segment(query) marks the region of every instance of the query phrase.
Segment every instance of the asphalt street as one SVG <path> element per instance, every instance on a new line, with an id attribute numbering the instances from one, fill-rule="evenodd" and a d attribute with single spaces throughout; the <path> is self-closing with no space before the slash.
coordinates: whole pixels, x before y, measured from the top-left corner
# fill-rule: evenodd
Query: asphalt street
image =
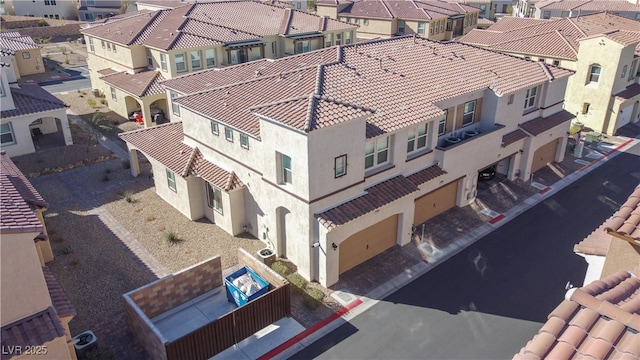
<path id="1" fill-rule="evenodd" d="M 51 93 L 68 92 L 83 89 L 91 88 L 91 82 L 89 78 L 89 70 L 85 67 L 77 67 L 64 70 L 71 75 L 71 77 L 63 80 L 57 80 L 40 83 L 41 87 Z"/>
<path id="2" fill-rule="evenodd" d="M 293 359 L 511 359 L 541 327 L 548 315 L 562 300 L 566 293 L 565 285 L 582 286 L 587 266 L 584 259 L 573 252 L 573 246 L 589 234 L 617 210 L 640 181 L 640 144 L 617 156 L 478 241 L 471 246 L 381 301 L 358 316 L 294 355 Z"/>

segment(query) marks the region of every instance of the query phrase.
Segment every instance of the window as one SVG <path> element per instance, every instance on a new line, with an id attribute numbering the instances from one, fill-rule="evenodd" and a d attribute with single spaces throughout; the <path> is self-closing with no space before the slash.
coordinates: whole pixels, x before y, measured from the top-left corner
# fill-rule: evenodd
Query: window
<path id="1" fill-rule="evenodd" d="M 95 0 L 87 0 L 87 6 L 95 6 Z"/>
<path id="2" fill-rule="evenodd" d="M 440 32 L 443 32 L 444 30 L 445 23 L 446 22 L 442 21 L 440 23 Z"/>
<path id="3" fill-rule="evenodd" d="M 280 174 L 281 179 L 280 183 L 285 184 L 291 184 L 292 182 L 292 168 L 291 159 L 288 155 L 280 154 L 280 165 L 281 169 Z"/>
<path id="4" fill-rule="evenodd" d="M 628 81 L 631 81 L 634 77 L 636 66 L 638 62 L 637 60 L 634 60 L 631 65 L 631 67 L 629 72 Z"/>
<path id="5" fill-rule="evenodd" d="M 162 53 L 160 53 L 161 67 L 162 70 L 166 72 L 167 70 L 166 54 Z"/>
<path id="6" fill-rule="evenodd" d="M 242 148 L 249 149 L 249 140 L 248 135 L 240 133 L 240 143 Z"/>
<path id="7" fill-rule="evenodd" d="M 386 163 L 388 161 L 389 141 L 389 137 L 388 136 L 381 138 L 365 142 L 365 169 L 366 169 Z"/>
<path id="8" fill-rule="evenodd" d="M 513 104 L 514 100 L 514 94 L 510 94 L 512 95 L 509 95 L 508 101 L 508 105 L 509 105 Z"/>
<path id="9" fill-rule="evenodd" d="M 117 51 L 117 49 L 116 44 L 112 44 L 112 48 L 114 53 L 118 52 Z"/>
<path id="10" fill-rule="evenodd" d="M 446 31 L 452 31 L 452 27 L 453 23 L 451 20 L 448 20 L 446 24 Z"/>
<path id="11" fill-rule="evenodd" d="M 187 71 L 185 59 L 185 55 L 183 54 L 175 54 L 175 58 L 176 70 L 178 72 L 183 72 Z"/>
<path id="12" fill-rule="evenodd" d="M 485 16 L 486 14 L 486 6 L 487 5 L 483 4 L 481 5 L 480 6 L 480 16 Z"/>
<path id="13" fill-rule="evenodd" d="M 331 47 L 332 45 L 332 34 L 326 34 L 325 37 L 325 47 Z"/>
<path id="14" fill-rule="evenodd" d="M 408 142 L 407 147 L 407 153 L 410 153 L 426 147 L 427 143 L 428 124 L 420 124 L 417 128 L 409 130 Z"/>
<path id="15" fill-rule="evenodd" d="M 363 24 L 366 25 L 364 26 L 369 25 L 369 20 L 368 19 L 364 19 Z"/>
<path id="16" fill-rule="evenodd" d="M 93 43 L 93 38 L 90 38 L 89 36 L 88 41 L 89 39 L 89 44 L 90 50 L 91 52 L 95 52 L 94 41 Z"/>
<path id="17" fill-rule="evenodd" d="M 93 21 L 94 19 L 93 13 L 85 13 L 84 16 L 86 21 Z"/>
<path id="18" fill-rule="evenodd" d="M 115 101 L 117 101 L 117 97 L 116 90 L 113 86 L 110 86 L 111 99 Z"/>
<path id="19" fill-rule="evenodd" d="M 168 169 L 166 169 L 167 180 L 169 189 L 173 190 L 175 192 L 177 191 L 174 172 L 173 172 Z"/>
<path id="20" fill-rule="evenodd" d="M 640 13 L 636 13 L 635 18 L 635 20 L 640 20 Z"/>
<path id="21" fill-rule="evenodd" d="M 50 0 L 51 4 L 52 5 L 56 5 L 56 0 Z"/>
<path id="22" fill-rule="evenodd" d="M 48 18 L 50 17 L 46 14 L 44 14 L 44 18 Z"/>
<path id="23" fill-rule="evenodd" d="M 335 36 L 335 45 L 341 45 L 342 41 L 342 34 L 340 33 L 336 33 Z"/>
<path id="24" fill-rule="evenodd" d="M 621 78 L 624 78 L 626 75 L 627 70 L 628 66 L 629 65 L 624 65 L 623 68 L 621 76 Z M 24 58 L 24 54 L 23 52 L 23 56 Z"/>
<path id="25" fill-rule="evenodd" d="M 13 133 L 11 123 L 9 122 L 10 123 L 1 124 L 0 127 L 0 143 L 3 145 L 8 145 L 13 144 L 15 143 L 15 139 Z"/>
<path id="26" fill-rule="evenodd" d="M 446 125 L 447 111 L 445 111 L 445 115 L 441 118 L 439 119 L 438 124 L 438 136 L 444 135 L 446 131 Z"/>
<path id="27" fill-rule="evenodd" d="M 553 60 L 553 64 L 554 66 L 558 66 L 560 65 L 560 61 L 558 60 Z"/>
<path id="28" fill-rule="evenodd" d="M 592 64 L 590 68 L 589 73 L 588 83 L 598 83 L 600 74 L 601 72 L 601 66 L 596 64 Z"/>
<path id="29" fill-rule="evenodd" d="M 590 103 L 583 103 L 582 114 L 588 114 L 590 107 Z"/>
<path id="30" fill-rule="evenodd" d="M 22 52 L 22 55 L 23 59 L 30 59 L 30 53 L 28 52 Z M 625 67 L 626 69 L 626 66 Z"/>
<path id="31" fill-rule="evenodd" d="M 4 97 L 6 95 L 4 89 L 4 87 L 1 81 L 0 82 L 0 97 Z"/>
<path id="32" fill-rule="evenodd" d="M 300 41 L 296 42 L 296 48 L 295 53 L 298 54 L 305 53 L 310 51 L 310 42 L 307 40 L 303 40 L 305 41 Z"/>
<path id="33" fill-rule="evenodd" d="M 170 92 L 170 96 L 172 100 L 171 105 L 172 103 L 172 111 L 174 115 L 180 116 L 180 109 L 179 104 L 175 103 L 174 99 L 178 97 L 178 94 L 174 92 Z"/>
<path id="34" fill-rule="evenodd" d="M 425 33 L 425 23 L 423 22 L 418 22 L 418 34 L 420 35 L 424 35 Z M 433 34 L 433 32 L 431 29 L 431 34 Z"/>
<path id="35" fill-rule="evenodd" d="M 109 42 L 106 43 L 107 47 L 107 50 L 111 51 L 111 43 Z"/>
<path id="36" fill-rule="evenodd" d="M 201 56 L 199 51 L 192 51 L 190 54 L 190 58 L 192 70 L 196 70 L 201 68 Z"/>
<path id="37" fill-rule="evenodd" d="M 524 109 L 529 109 L 533 108 L 536 104 L 536 99 L 537 91 L 538 87 L 535 87 L 527 89 L 525 98 Z"/>
<path id="38" fill-rule="evenodd" d="M 561 17 L 564 18 L 569 17 L 569 11 L 562 11 L 561 13 Z"/>
<path id="39" fill-rule="evenodd" d="M 276 43 L 274 40 L 271 44 L 272 52 L 272 54 L 276 54 Z"/>
<path id="40" fill-rule="evenodd" d="M 359 18 L 355 18 L 354 20 L 355 24 L 359 25 L 360 23 L 360 19 Z"/>
<path id="41" fill-rule="evenodd" d="M 474 120 L 475 116 L 475 111 L 476 101 L 474 100 L 475 101 L 471 101 L 464 104 L 464 108 L 462 126 L 466 126 L 472 124 Z"/>
<path id="42" fill-rule="evenodd" d="M 550 11 L 544 11 L 543 14 L 543 19 L 550 19 L 551 13 Z"/>
<path id="43" fill-rule="evenodd" d="M 405 30 L 405 22 L 403 20 L 399 20 L 397 25 L 398 29 L 397 30 L 399 34 L 404 34 Z"/>
<path id="44" fill-rule="evenodd" d="M 345 21 L 348 23 L 351 21 L 351 18 L 347 17 Z"/>
<path id="45" fill-rule="evenodd" d="M 545 62 L 545 58 L 538 58 L 538 61 L 544 63 Z"/>
<path id="46" fill-rule="evenodd" d="M 153 60 L 151 52 L 149 49 L 146 49 L 147 62 L 148 66 L 153 67 Z"/>
<path id="47" fill-rule="evenodd" d="M 468 25 L 468 15 L 466 15 L 463 20 L 463 27 L 467 27 Z"/>
<path id="48" fill-rule="evenodd" d="M 208 182 L 206 183 L 207 189 L 207 194 L 208 206 L 215 209 L 218 213 L 223 214 L 223 209 L 221 195 L 221 189 L 217 187 L 213 186 Z"/>
<path id="49" fill-rule="evenodd" d="M 345 44 L 350 44 L 352 40 L 351 32 L 345 32 Z"/>
<path id="50" fill-rule="evenodd" d="M 212 134 L 217 135 L 219 135 L 219 124 L 215 121 L 211 121 L 211 130 Z"/>
<path id="51" fill-rule="evenodd" d="M 248 56 L 247 49 L 238 49 L 234 50 L 230 50 L 230 62 L 231 64 L 235 64 L 244 63 L 248 61 Z"/>
<path id="52" fill-rule="evenodd" d="M 106 47 L 106 45 L 104 40 L 101 40 L 101 46 L 104 50 Z"/>
<path id="53" fill-rule="evenodd" d="M 337 178 L 346 175 L 347 163 L 347 155 L 343 155 L 336 157 L 334 160 L 334 172 L 335 178 Z"/>
<path id="54" fill-rule="evenodd" d="M 225 127 L 225 139 L 229 141 L 233 142 L 233 130 L 231 128 L 227 127 Z"/>
<path id="55" fill-rule="evenodd" d="M 52 5 L 50 3 L 50 0 L 44 0 L 44 4 L 48 6 L 48 5 Z"/>

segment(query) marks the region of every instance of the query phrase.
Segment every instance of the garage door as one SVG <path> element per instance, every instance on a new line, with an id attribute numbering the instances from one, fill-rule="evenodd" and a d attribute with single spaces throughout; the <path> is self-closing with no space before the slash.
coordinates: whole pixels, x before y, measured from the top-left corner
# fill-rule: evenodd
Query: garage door
<path id="1" fill-rule="evenodd" d="M 545 166 L 549 163 L 554 161 L 557 147 L 559 140 L 557 139 L 552 141 L 545 145 L 544 145 L 534 152 L 534 156 L 532 164 L 532 173 L 540 169 Z"/>
<path id="2" fill-rule="evenodd" d="M 616 130 L 630 122 L 632 113 L 633 113 L 634 106 L 629 106 L 621 110 L 619 116 L 618 121 L 616 125 Z"/>
<path id="3" fill-rule="evenodd" d="M 380 222 L 349 237 L 340 244 L 339 269 L 340 274 L 373 257 L 381 253 L 396 244 L 397 237 L 398 215 L 394 215 Z"/>
<path id="4" fill-rule="evenodd" d="M 455 206 L 458 185 L 458 181 L 455 181 L 446 185 L 441 188 L 423 196 L 415 200 L 414 220 L 413 224 L 420 224 L 445 211 Z"/>

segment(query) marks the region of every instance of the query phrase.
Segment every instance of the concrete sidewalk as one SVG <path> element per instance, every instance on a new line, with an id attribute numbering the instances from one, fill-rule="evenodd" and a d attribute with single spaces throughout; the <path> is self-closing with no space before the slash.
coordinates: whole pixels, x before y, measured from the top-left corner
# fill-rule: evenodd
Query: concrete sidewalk
<path id="1" fill-rule="evenodd" d="M 448 236 L 448 240 L 442 240 L 432 234 L 425 236 L 414 234 L 414 242 L 402 248 L 394 247 L 342 275 L 332 296 L 344 305 L 343 309 L 318 324 L 302 332 L 263 355 L 260 359 L 286 359 L 368 309 L 384 298 L 406 285 L 530 208 L 536 205 L 595 169 L 607 161 L 637 144 L 640 140 L 627 138 L 609 138 L 606 143 L 589 144 L 579 159 L 568 153 L 562 163 L 554 163 L 536 173 L 530 182 L 511 182 L 499 179 L 485 187 L 485 192 L 479 194 L 475 205 L 452 209 L 428 221 L 425 225 L 429 230 L 443 228 Z M 501 196 L 505 191 L 511 199 L 510 204 Z"/>

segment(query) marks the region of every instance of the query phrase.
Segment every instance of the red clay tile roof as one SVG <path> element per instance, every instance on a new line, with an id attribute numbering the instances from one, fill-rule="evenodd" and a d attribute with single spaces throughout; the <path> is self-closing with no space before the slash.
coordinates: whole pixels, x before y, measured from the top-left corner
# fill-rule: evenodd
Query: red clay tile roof
<path id="1" fill-rule="evenodd" d="M 46 208 L 48 206 L 41 196 L 13 162 L 5 152 L 0 157 L 0 233 L 5 234 L 11 233 L 32 232 L 40 232 L 44 230 L 43 226 L 34 213 L 35 208 Z"/>
<path id="2" fill-rule="evenodd" d="M 118 134 L 124 141 L 138 149 L 147 156 L 156 160 L 175 173 L 183 177 L 194 175 L 199 175 L 216 186 L 227 191 L 243 186 L 235 173 L 224 170 L 205 159 L 201 155 L 199 149 L 191 147 L 183 143 L 183 129 L 182 122 L 173 122 L 152 127 Z"/>
<path id="3" fill-rule="evenodd" d="M 499 51 L 511 52 L 541 56 L 576 60 L 580 41 L 595 36 L 605 36 L 624 45 L 640 41 L 640 29 L 637 21 L 619 16 L 606 13 L 598 13 L 571 18 L 556 18 L 547 20 L 512 17 L 504 17 L 486 30 L 474 29 L 459 39 L 460 42 L 478 45 Z M 635 50 L 640 54 L 640 45 Z"/>
<path id="4" fill-rule="evenodd" d="M 520 140 L 528 137 L 528 136 L 525 132 L 520 129 L 517 129 L 513 131 L 508 133 L 503 136 L 501 146 L 505 147 Z"/>
<path id="5" fill-rule="evenodd" d="M 16 348 L 20 346 L 23 350 L 28 346 L 35 346 L 42 345 L 59 337 L 65 336 L 65 332 L 61 322 L 52 306 L 40 312 L 10 324 L 4 326 L 0 329 L 2 349 Z M 8 351 L 2 351 L 1 360 L 12 359 L 17 354 L 9 354 Z"/>
<path id="6" fill-rule="evenodd" d="M 85 34 L 126 45 L 137 44 L 165 50 L 180 49 L 263 38 L 263 36 L 278 35 L 282 36 L 342 29 L 356 30 L 356 26 L 304 12 L 285 8 L 257 1 L 246 1 L 220 1 L 208 3 L 193 3 L 166 10 L 150 11 L 146 10 L 130 13 L 117 19 L 110 18 L 101 22 L 94 22 L 81 31 Z"/>
<path id="7" fill-rule="evenodd" d="M 47 266 L 42 267 L 44 277 L 51 299 L 54 308 L 59 317 L 75 316 L 78 313 L 69 300 L 64 291 L 51 271 Z"/>
<path id="8" fill-rule="evenodd" d="M 96 72 L 103 76 L 110 75 L 117 73 L 118 73 L 118 71 L 111 68 L 104 68 L 106 69 L 99 70 Z"/>
<path id="9" fill-rule="evenodd" d="M 40 47 L 30 36 L 23 36 L 16 32 L 0 32 L 0 48 L 6 51 L 12 51 L 25 50 L 36 49 Z"/>
<path id="10" fill-rule="evenodd" d="M 638 246 L 640 246 L 640 185 L 638 185 L 627 200 L 613 216 L 606 221 L 603 225 L 604 230 L 614 236 L 626 239 Z"/>
<path id="11" fill-rule="evenodd" d="M 541 84 L 554 79 L 571 75 L 572 71 L 485 50 L 455 42 L 437 42 L 421 38 L 397 37 L 391 39 L 379 40 L 338 47 L 337 57 L 323 60 L 310 56 L 310 67 L 302 67 L 298 61 L 276 60 L 271 64 L 264 63 L 266 76 L 261 76 L 263 70 L 259 70 L 253 77 L 237 83 L 239 76 L 230 76 L 226 86 L 212 80 L 218 88 L 178 98 L 174 101 L 184 107 L 253 135 L 259 136 L 259 123 L 256 117 L 249 112 L 250 108 L 312 96 L 375 111 L 368 121 L 367 134 L 391 132 L 401 128 L 441 116 L 444 112 L 437 104 L 444 100 L 488 88 L 500 95 L 506 94 Z M 218 72 L 203 72 L 186 79 L 200 83 L 199 76 L 211 78 Z M 170 87 L 190 88 L 181 79 L 164 82 Z M 323 113 L 313 113 L 312 123 L 320 124 L 327 121 L 320 117 Z M 281 65 L 282 72 L 274 74 L 269 67 Z M 279 118 L 274 120 L 285 123 L 291 120 Z M 223 69 L 220 74 L 227 74 Z"/>
<path id="12" fill-rule="evenodd" d="M 637 5 L 625 0 L 549 0 L 536 3 L 537 8 L 545 10 L 563 10 L 567 11 L 572 10 L 575 12 L 582 11 L 587 11 L 591 12 L 595 11 L 602 12 L 606 11 L 611 12 L 640 12 L 640 5 Z"/>
<path id="13" fill-rule="evenodd" d="M 550 116 L 545 118 L 541 117 L 534 119 L 518 125 L 522 129 L 528 133 L 536 136 L 546 131 L 571 120 L 576 116 L 565 110 L 563 110 Z"/>
<path id="14" fill-rule="evenodd" d="M 183 6 L 187 3 L 192 3 L 196 1 L 194 0 L 185 1 L 183 0 L 137 0 L 136 3 L 137 5 L 146 4 L 154 6 L 161 6 L 167 8 L 174 8 L 178 7 Z"/>
<path id="15" fill-rule="evenodd" d="M 565 300 L 548 316 L 548 320 L 534 337 L 512 358 L 516 360 L 537 359 L 552 359 L 557 360 L 582 358 L 587 359 L 640 359 L 640 279 L 631 273 L 622 271 L 601 280 L 597 280 L 582 288 L 569 290 Z"/>
<path id="16" fill-rule="evenodd" d="M 574 252 L 589 255 L 606 256 L 612 240 L 612 236 L 608 234 L 604 230 L 602 226 L 600 227 L 587 236 L 587 237 L 574 246 Z"/>
<path id="17" fill-rule="evenodd" d="M 630 85 L 624 90 L 615 95 L 615 97 L 621 100 L 627 100 L 631 98 L 640 94 L 640 84 L 636 83 L 635 83 L 631 85 Z"/>
<path id="18" fill-rule="evenodd" d="M 0 117 L 4 118 L 8 118 L 56 110 L 65 109 L 69 106 L 37 85 L 33 84 L 31 85 L 21 85 L 21 88 L 9 87 L 14 101 L 15 109 L 7 110 L 2 110 L 0 113 Z"/>
<path id="19" fill-rule="evenodd" d="M 365 190 L 366 194 L 318 214 L 316 216 L 320 224 L 330 230 L 339 226 L 347 223 L 414 192 L 419 190 L 415 184 L 402 175 L 397 176 L 372 186 Z"/>
<path id="20" fill-rule="evenodd" d="M 443 175 L 448 173 L 437 165 L 433 165 L 408 176 L 407 175 L 407 179 L 415 185 L 418 186 L 436 178 Z"/>
<path id="21" fill-rule="evenodd" d="M 160 71 L 149 71 L 151 70 L 132 74 L 125 72 L 120 72 L 102 76 L 101 79 L 106 83 L 138 97 L 142 97 L 165 93 L 165 90 L 160 83 L 165 80 Z"/>
<path id="22" fill-rule="evenodd" d="M 347 16 L 354 17 L 388 19 L 396 18 L 406 20 L 428 21 L 434 19 L 440 19 L 447 18 L 452 15 L 479 12 L 479 9 L 474 7 L 452 2 L 433 0 L 412 1 L 400 0 L 366 0 L 362 1 L 357 1 L 341 10 L 338 15 L 343 17 Z"/>

